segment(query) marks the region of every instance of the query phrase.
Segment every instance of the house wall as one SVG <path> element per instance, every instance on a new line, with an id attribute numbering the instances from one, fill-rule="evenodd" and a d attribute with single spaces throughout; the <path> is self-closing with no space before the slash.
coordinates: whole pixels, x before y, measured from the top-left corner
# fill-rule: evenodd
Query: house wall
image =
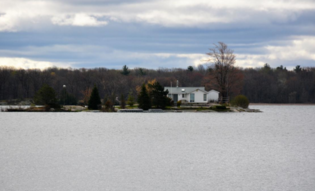
<path id="1" fill-rule="evenodd" d="M 208 100 L 210 101 L 214 100 L 212 101 L 218 101 L 219 99 L 219 92 L 215 91 L 209 91 L 208 94 Z"/>
<path id="2" fill-rule="evenodd" d="M 212 100 L 214 101 L 218 101 L 219 99 L 219 92 L 212 90 L 208 92 L 204 92 L 199 90 L 197 91 L 191 92 L 195 94 L 195 102 L 198 103 L 207 103 L 207 102 Z M 190 94 L 188 94 L 186 93 L 184 98 L 182 98 L 182 94 L 178 94 L 178 101 L 181 100 L 187 100 L 185 101 L 190 102 Z M 204 102 L 203 95 L 206 94 L 207 94 L 207 100 L 205 101 Z M 168 94 L 169 98 L 170 97 L 169 95 L 171 94 Z"/>
<path id="3" fill-rule="evenodd" d="M 178 101 L 182 100 L 186 100 L 188 103 L 190 98 L 189 95 L 186 94 L 184 98 L 182 98 L 182 94 L 178 94 Z M 168 98 L 169 96 L 172 100 L 173 99 L 173 95 L 176 95 L 174 94 L 168 94 Z"/>
<path id="4" fill-rule="evenodd" d="M 206 94 L 208 94 L 202 91 L 193 91 L 195 92 L 191 92 L 195 94 L 195 103 L 207 103 L 207 101 L 204 101 L 204 99 L 203 95 Z M 190 93 L 188 97 L 189 97 L 189 103 L 190 101 Z"/>
<path id="5" fill-rule="evenodd" d="M 184 93 L 185 97 L 183 99 L 182 96 L 184 94 L 180 94 L 178 95 L 179 97 L 178 101 L 179 100 L 187 100 L 185 101 L 189 102 L 189 97 L 190 99 L 189 95 L 185 95 Z"/>

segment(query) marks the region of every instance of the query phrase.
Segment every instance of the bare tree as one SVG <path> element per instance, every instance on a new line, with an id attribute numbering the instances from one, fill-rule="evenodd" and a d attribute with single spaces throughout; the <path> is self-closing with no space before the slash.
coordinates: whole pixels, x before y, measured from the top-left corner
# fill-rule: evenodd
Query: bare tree
<path id="1" fill-rule="evenodd" d="M 215 80 L 221 95 L 222 100 L 225 101 L 227 100 L 229 87 L 228 88 L 229 81 L 229 77 L 230 73 L 234 66 L 235 60 L 235 56 L 233 52 L 233 50 L 229 49 L 227 45 L 222 42 L 217 43 L 219 44 L 214 44 L 214 48 L 209 49 L 210 51 L 209 53 L 205 53 L 211 57 L 208 61 L 210 61 L 214 63 L 214 69 L 211 73 L 213 74 L 211 74 Z"/>
<path id="2" fill-rule="evenodd" d="M 270 67 L 268 64 L 260 68 L 248 68 L 244 69 L 233 66 L 234 60 L 234 56 L 232 51 L 229 52 L 227 47 L 219 44 L 212 48 L 209 57 L 212 62 L 208 65 L 204 65 L 205 71 L 199 66 L 192 72 L 187 72 L 186 68 L 159 68 L 158 70 L 150 69 L 143 69 L 146 75 L 141 75 L 137 73 L 139 69 L 132 69 L 128 76 L 122 75 L 120 70 L 102 68 L 86 69 L 75 69 L 49 68 L 45 70 L 31 69 L 26 70 L 0 66 L 0 103 L 15 104 L 19 103 L 21 99 L 32 99 L 37 91 L 46 83 L 51 87 L 56 90 L 56 94 L 61 98 L 63 85 L 67 84 L 67 91 L 72 94 L 78 99 L 87 103 L 91 93 L 93 85 L 100 87 L 99 92 L 100 96 L 110 98 L 113 102 L 108 106 L 112 107 L 112 103 L 115 103 L 115 99 L 118 95 L 122 94 L 126 97 L 131 89 L 135 101 L 137 93 L 136 89 L 144 83 L 151 83 L 155 81 L 159 82 L 162 86 L 170 86 L 170 82 L 180 81 L 180 86 L 190 86 L 194 87 L 205 86 L 206 90 L 214 89 L 221 92 L 221 97 L 225 91 L 226 96 L 232 97 L 241 94 L 246 95 L 251 102 L 262 103 L 287 103 L 291 102 L 304 103 L 315 103 L 315 67 L 297 67 L 293 70 L 285 70 L 283 66 L 279 66 L 278 69 Z M 224 82 L 220 88 L 220 79 Z M 223 52 L 219 51 L 223 47 Z M 228 52 L 232 55 L 230 58 Z"/>

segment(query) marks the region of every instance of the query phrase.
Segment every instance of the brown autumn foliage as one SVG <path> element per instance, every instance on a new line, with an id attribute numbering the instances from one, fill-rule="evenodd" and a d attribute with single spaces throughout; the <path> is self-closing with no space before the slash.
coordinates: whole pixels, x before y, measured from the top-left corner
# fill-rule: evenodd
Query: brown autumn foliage
<path id="1" fill-rule="evenodd" d="M 230 98 L 235 96 L 241 94 L 242 89 L 243 85 L 244 75 L 242 71 L 239 68 L 233 67 L 228 74 L 228 79 L 226 87 L 227 94 Z M 212 71 L 208 73 L 208 75 L 203 78 L 203 83 L 207 91 L 212 89 L 216 90 L 220 90 L 221 88 L 216 79 L 216 76 L 215 71 Z"/>
<path id="2" fill-rule="evenodd" d="M 149 80 L 145 85 L 148 95 L 150 95 L 152 90 L 151 91 L 150 85 L 152 85 L 158 81 L 155 79 L 151 79 L 153 80 Z M 137 94 L 140 94 L 142 85 L 141 86 L 137 86 L 136 88 Z"/>
<path id="3" fill-rule="evenodd" d="M 27 69 L 26 70 L 7 67 L 0 67 L 0 102 L 5 101 L 9 103 L 14 103 L 14 100 L 20 100 L 28 98 L 33 98 L 36 92 L 45 84 L 51 86 L 56 92 L 57 96 L 61 95 L 64 84 L 68 93 L 74 95 L 77 99 L 86 101 L 90 95 L 91 88 L 95 85 L 99 87 L 99 91 L 101 98 L 108 97 L 118 97 L 122 94 L 126 97 L 131 91 L 137 101 L 137 87 L 147 82 L 153 83 L 155 79 L 163 86 L 170 86 L 171 81 L 174 87 L 177 79 L 179 82 L 179 86 L 194 87 L 205 86 L 207 90 L 213 89 L 220 90 L 213 76 L 213 67 L 201 66 L 190 72 L 186 69 L 176 68 L 162 68 L 155 70 L 142 68 L 140 72 L 139 68 L 130 69 L 130 74 L 127 76 L 121 74 L 121 70 L 108 69 L 104 68 L 86 69 L 75 69 L 49 68 L 45 70 Z M 227 89 L 231 98 L 239 93 L 245 95 L 251 102 L 270 103 L 315 103 L 315 67 L 298 67 L 292 71 L 282 67 L 272 68 L 267 64 L 263 67 L 259 68 L 239 68 L 233 67 L 232 72 L 229 72 L 229 77 Z M 55 75 L 50 75 L 53 71 Z"/>
<path id="4" fill-rule="evenodd" d="M 82 90 L 83 98 L 83 102 L 86 106 L 87 105 L 92 92 L 92 88 L 89 88 L 85 89 L 83 92 Z"/>

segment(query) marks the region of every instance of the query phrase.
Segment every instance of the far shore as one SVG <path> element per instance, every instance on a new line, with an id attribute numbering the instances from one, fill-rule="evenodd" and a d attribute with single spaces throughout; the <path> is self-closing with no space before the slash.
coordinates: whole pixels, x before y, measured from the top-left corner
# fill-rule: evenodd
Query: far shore
<path id="1" fill-rule="evenodd" d="M 252 106 L 250 105 L 285 105 L 283 106 L 289 105 L 293 105 L 297 106 L 301 105 L 299 106 L 311 105 L 315 105 L 315 103 L 251 103 L 248 105 Z"/>

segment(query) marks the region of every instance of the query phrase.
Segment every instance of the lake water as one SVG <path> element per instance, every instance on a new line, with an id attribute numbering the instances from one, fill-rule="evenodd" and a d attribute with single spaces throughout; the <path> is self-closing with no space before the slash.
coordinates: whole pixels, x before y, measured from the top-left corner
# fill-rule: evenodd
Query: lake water
<path id="1" fill-rule="evenodd" d="M 264 113 L 85 113 L 10 113 L 0 112 L 0 190 L 66 190 L 151 191 L 192 191 L 215 190 L 266 191 L 275 190 L 310 191 L 315 189 L 315 106 L 269 106 L 257 105 L 250 107 L 261 109 Z"/>

